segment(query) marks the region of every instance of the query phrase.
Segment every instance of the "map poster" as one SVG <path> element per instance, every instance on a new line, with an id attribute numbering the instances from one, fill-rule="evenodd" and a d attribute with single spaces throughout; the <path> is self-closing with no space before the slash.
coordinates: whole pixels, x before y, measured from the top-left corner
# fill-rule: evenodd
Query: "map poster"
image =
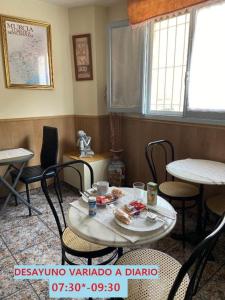
<path id="1" fill-rule="evenodd" d="M 73 36 L 74 59 L 75 63 L 75 69 L 76 79 L 77 81 L 84 80 L 93 80 L 92 60 L 91 45 L 91 39 L 90 34 L 85 34 L 81 35 L 77 35 Z"/>
<path id="2" fill-rule="evenodd" d="M 51 30 L 49 24 L 25 19 L 3 16 L 1 18 L 2 41 L 3 45 L 3 51 L 6 79 L 6 86 L 9 88 L 38 88 L 42 89 L 54 87 L 53 82 L 52 56 L 51 51 Z"/>

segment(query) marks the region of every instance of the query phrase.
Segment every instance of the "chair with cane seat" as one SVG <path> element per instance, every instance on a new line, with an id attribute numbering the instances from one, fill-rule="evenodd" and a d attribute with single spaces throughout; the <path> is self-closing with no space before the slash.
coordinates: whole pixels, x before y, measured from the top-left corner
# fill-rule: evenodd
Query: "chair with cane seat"
<path id="1" fill-rule="evenodd" d="M 162 252 L 151 249 L 140 249 L 128 252 L 117 260 L 116 265 L 159 265 L 159 279 L 152 280 L 142 279 L 133 279 L 128 281 L 128 300 L 140 300 L 138 299 L 146 300 L 152 299 L 157 300 L 183 300 L 191 300 L 196 293 L 205 267 L 209 256 L 214 248 L 219 237 L 225 227 L 225 214 L 221 219 L 216 229 L 197 246 L 187 261 L 182 265 L 172 257 Z"/>
<path id="2" fill-rule="evenodd" d="M 19 179 L 20 181 L 24 183 L 26 187 L 27 200 L 30 204 L 30 197 L 29 184 L 36 182 L 41 181 L 44 170 L 48 167 L 57 163 L 58 147 L 58 133 L 57 128 L 47 126 L 43 126 L 43 136 L 41 152 L 40 156 L 40 160 L 41 164 L 40 165 L 32 166 L 25 167 Z M 47 173 L 48 178 L 54 178 L 54 183 L 59 180 L 53 171 Z M 18 173 L 18 170 L 14 170 L 10 173 L 13 181 L 15 179 Z M 29 207 L 29 214 L 31 217 L 31 210 Z M 58 195 L 60 198 L 60 190 Z"/>
<path id="3" fill-rule="evenodd" d="M 169 175 L 166 170 L 166 165 L 170 162 L 174 161 L 174 148 L 171 142 L 166 140 L 159 140 L 148 143 L 145 148 L 145 154 L 148 165 L 153 179 L 158 185 L 159 196 L 160 195 L 170 201 L 176 200 L 181 202 L 182 218 L 182 233 L 183 247 L 185 247 L 185 232 L 186 234 L 185 225 L 185 210 L 190 207 L 186 207 L 186 201 L 197 201 L 199 198 L 199 188 L 192 184 L 184 182 L 175 181 L 173 175 L 170 181 L 169 179 Z M 162 183 L 159 175 L 160 171 L 156 168 L 156 153 L 158 156 L 158 160 L 163 163 L 162 170 Z"/>
<path id="4" fill-rule="evenodd" d="M 59 200 L 58 203 L 54 201 L 53 196 L 50 191 L 50 187 L 47 185 L 48 173 L 51 172 L 55 172 L 59 176 L 65 169 L 70 168 L 72 174 L 77 175 L 80 179 L 80 187 L 83 187 L 82 181 L 82 177 L 79 170 L 79 167 L 82 163 L 85 168 L 89 169 L 90 175 L 90 186 L 92 186 L 94 179 L 93 170 L 91 166 L 86 162 L 82 160 L 73 161 L 60 164 L 50 167 L 46 169 L 43 175 L 42 184 L 42 188 L 44 192 L 45 196 L 54 216 L 60 236 L 62 252 L 62 264 L 65 264 L 65 262 L 72 265 L 77 264 L 68 258 L 68 254 L 75 257 L 84 258 L 87 260 L 87 264 L 91 266 L 93 258 L 99 258 L 106 255 L 111 254 L 111 256 L 107 258 L 99 264 L 101 265 L 106 264 L 113 260 L 117 256 L 118 252 L 116 248 L 112 247 L 108 247 L 92 243 L 85 240 L 81 238 L 73 232 L 70 229 L 67 225 L 62 203 Z M 76 193 L 74 198 L 77 198 L 77 190 L 75 191 L 73 187 L 70 191 Z M 61 190 L 62 198 L 64 197 L 62 188 Z M 61 183 L 58 182 L 57 184 L 58 188 Z M 60 210 L 56 208 L 59 206 Z"/>
<path id="5" fill-rule="evenodd" d="M 216 215 L 220 217 L 221 216 L 225 213 L 225 196 L 224 194 L 220 194 L 208 198 L 207 200 L 206 198 L 206 205 L 207 209 Z"/>

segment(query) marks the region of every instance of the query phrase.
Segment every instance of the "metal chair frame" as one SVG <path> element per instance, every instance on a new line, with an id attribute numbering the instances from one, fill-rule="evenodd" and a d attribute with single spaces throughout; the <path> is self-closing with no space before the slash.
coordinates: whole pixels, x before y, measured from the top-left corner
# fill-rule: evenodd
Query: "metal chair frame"
<path id="1" fill-rule="evenodd" d="M 82 160 L 75 160 L 64 163 L 52 166 L 46 169 L 43 174 L 43 178 L 41 182 L 42 188 L 46 198 L 54 216 L 56 222 L 60 237 L 62 249 L 62 265 L 66 262 L 71 265 L 77 265 L 70 260 L 69 260 L 66 254 L 69 254 L 74 256 L 81 257 L 87 259 L 87 264 L 90 265 L 92 264 L 92 259 L 106 255 L 112 253 L 112 256 L 108 259 L 99 265 L 104 265 L 110 262 L 120 253 L 119 249 L 112 247 L 107 247 L 101 250 L 92 251 L 88 252 L 78 251 L 70 248 L 64 244 L 62 236 L 64 231 L 67 226 L 62 204 L 58 197 L 58 201 L 63 219 L 63 226 L 61 223 L 57 212 L 49 193 L 49 189 L 47 183 L 47 175 L 49 171 L 54 171 L 58 176 L 66 168 L 72 168 L 79 176 L 81 190 L 83 185 L 82 177 L 80 173 L 76 168 L 75 165 L 82 164 L 86 165 L 90 172 L 90 182 L 92 187 L 94 180 L 94 176 L 92 167 L 86 162 Z M 60 185 L 60 181 L 58 184 Z"/>
<path id="2" fill-rule="evenodd" d="M 190 300 L 197 292 L 202 275 L 210 255 L 211 255 L 212 251 L 216 245 L 217 241 L 224 230 L 225 226 L 225 213 L 220 219 L 216 228 L 213 232 L 209 235 L 196 247 L 191 255 L 188 260 L 184 263 L 179 272 L 169 293 L 168 300 L 173 300 L 180 285 L 183 279 L 188 272 L 192 266 L 194 266 L 194 270 L 190 279 L 190 282 L 188 286 L 184 300 Z"/>
<path id="3" fill-rule="evenodd" d="M 163 150 L 165 165 L 166 165 L 170 162 L 174 161 L 175 153 L 173 145 L 170 141 L 166 140 L 159 140 L 148 143 L 145 148 L 145 156 L 148 163 L 149 168 L 154 181 L 155 182 L 159 185 L 160 185 L 154 158 L 154 153 L 158 146 L 159 148 Z M 182 236 L 183 246 L 185 249 L 185 238 L 186 234 L 185 225 L 185 210 L 188 209 L 193 208 L 196 204 L 196 203 L 193 205 L 189 205 L 187 208 L 185 204 L 187 200 L 188 201 L 198 201 L 200 196 L 201 190 L 198 195 L 194 196 L 185 197 L 172 197 L 166 194 L 165 194 L 159 190 L 159 195 L 160 195 L 170 201 L 181 201 L 182 203 L 182 207 L 176 207 L 176 209 L 181 209 L 182 213 Z M 168 181 L 169 177 L 170 176 L 171 176 L 172 181 L 174 181 L 174 176 L 173 176 L 169 175 L 165 167 L 165 181 Z M 180 239 L 180 236 L 176 235 L 173 234 L 174 237 Z"/>
<path id="4" fill-rule="evenodd" d="M 44 126 L 43 129 L 43 133 L 42 146 L 40 156 L 40 165 L 43 169 L 43 170 L 52 165 L 54 165 L 57 163 L 58 147 L 58 132 L 57 128 L 48 126 Z M 22 171 L 21 178 L 18 179 L 25 184 L 26 190 L 27 201 L 30 205 L 31 201 L 30 200 L 30 195 L 29 184 L 32 183 L 37 182 L 42 180 L 40 179 L 35 179 L 35 178 L 29 182 L 23 179 L 23 173 Z M 58 197 L 59 197 L 60 201 L 62 201 L 61 193 L 60 189 L 57 194 L 56 184 L 57 185 L 59 181 L 58 175 L 56 174 L 49 174 L 48 178 L 53 178 L 54 182 L 54 187 Z M 11 173 L 11 177 L 13 185 L 16 179 L 16 176 L 19 171 L 20 170 L 15 167 L 15 171 Z M 50 136 L 54 143 L 49 144 L 49 140 Z M 31 209 L 32 208 L 28 207 L 29 212 L 29 216 L 31 216 Z M 18 204 L 17 197 L 15 197 L 15 202 L 17 206 Z M 31 167 L 27 167 L 24 169 L 28 168 L 29 169 Z"/>
<path id="5" fill-rule="evenodd" d="M 205 267 L 210 256 L 212 251 L 216 245 L 218 239 L 225 228 L 225 213 L 222 218 L 219 220 L 218 224 L 212 233 L 205 238 L 194 250 L 187 261 L 182 265 L 176 277 L 168 295 L 167 300 L 174 300 L 177 292 L 183 280 L 188 273 L 192 266 L 193 267 L 193 271 L 191 276 L 189 276 L 190 280 L 187 288 L 184 300 L 189 300 L 193 299 L 193 297 L 197 292 L 202 275 Z M 150 259 L 151 263 L 155 262 Z M 120 263 L 118 259 L 116 263 Z M 116 298 L 118 299 L 124 299 L 122 298 Z M 133 251 L 138 251 L 137 249 Z"/>

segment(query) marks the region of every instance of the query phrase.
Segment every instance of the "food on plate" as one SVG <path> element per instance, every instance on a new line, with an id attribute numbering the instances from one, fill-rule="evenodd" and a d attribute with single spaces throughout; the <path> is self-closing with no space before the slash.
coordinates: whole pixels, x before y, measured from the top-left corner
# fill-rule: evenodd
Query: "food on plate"
<path id="1" fill-rule="evenodd" d="M 112 189 L 111 194 L 114 199 L 117 199 L 123 196 L 123 192 L 119 189 L 116 188 Z"/>
<path id="2" fill-rule="evenodd" d="M 132 201 L 127 205 L 124 206 L 124 208 L 129 214 L 130 215 L 136 215 L 140 214 L 141 211 L 146 209 L 146 205 L 139 201 L 133 200 L 135 201 Z"/>
<path id="3" fill-rule="evenodd" d="M 111 200 L 110 200 L 105 196 L 97 196 L 96 199 L 96 203 L 99 205 L 104 205 L 111 202 Z"/>
<path id="4" fill-rule="evenodd" d="M 130 214 L 128 214 L 121 209 L 116 209 L 114 213 L 115 213 L 115 217 L 120 221 L 125 224 L 129 225 L 131 223 L 131 219 L 129 215 Z"/>

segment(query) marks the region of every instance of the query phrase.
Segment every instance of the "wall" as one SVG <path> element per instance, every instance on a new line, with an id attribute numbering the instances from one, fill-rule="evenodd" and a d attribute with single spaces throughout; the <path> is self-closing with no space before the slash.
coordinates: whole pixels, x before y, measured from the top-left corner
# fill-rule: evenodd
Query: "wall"
<path id="1" fill-rule="evenodd" d="M 168 139 L 174 144 L 176 156 L 176 159 L 181 159 L 189 157 L 194 158 L 208 159 L 213 160 L 220 161 L 225 163 L 224 148 L 225 150 L 225 126 L 218 126 L 172 122 L 160 121 L 137 117 L 133 117 L 125 115 L 122 120 L 122 137 L 124 153 L 123 157 L 126 165 L 126 177 L 127 185 L 131 185 L 135 181 L 142 181 L 146 183 L 152 179 L 149 171 L 145 157 L 145 145 L 150 141 L 161 139 Z M 111 22 L 127 19 L 126 1 L 122 1 L 108 9 L 108 21 Z M 225 187 L 214 187 L 210 186 L 205 189 L 207 195 L 224 191 Z"/>
<path id="2" fill-rule="evenodd" d="M 71 39 L 72 40 L 72 35 L 79 34 L 90 33 L 91 35 L 93 67 L 93 80 L 89 81 L 76 81 L 74 71 L 73 74 L 73 85 L 76 115 L 102 115 L 106 114 L 106 101 L 105 97 L 106 79 L 106 34 L 107 14 L 107 10 L 105 7 L 97 6 L 85 6 L 83 7 L 76 7 L 69 10 L 70 29 Z M 71 44 L 71 52 L 73 56 L 72 43 Z"/>
<path id="3" fill-rule="evenodd" d="M 127 0 L 122 0 L 116 3 L 112 6 L 108 8 L 108 20 L 109 24 L 111 22 L 117 21 L 124 20 L 128 19 L 127 8 Z"/>
<path id="4" fill-rule="evenodd" d="M 0 114 L 0 148 L 26 147 L 35 151 L 35 156 L 30 162 L 31 165 L 38 165 L 42 139 L 42 126 L 48 125 L 57 127 L 59 131 L 60 147 L 60 158 L 62 152 L 70 150 L 74 148 L 75 127 L 72 76 L 72 70 L 70 46 L 69 26 L 68 9 L 48 4 L 44 2 L 35 0 L 1 0 L 0 5 L 0 14 L 22 17 L 47 22 L 51 24 L 52 34 L 52 38 L 54 81 L 55 88 L 51 90 L 13 89 L 6 89 L 5 84 L 4 70 L 1 48 L 0 49 Z M 0 168 L 1 173 L 5 170 Z"/>
<path id="5" fill-rule="evenodd" d="M 106 89 L 106 35 L 107 19 L 108 13 L 107 8 L 99 6 L 86 6 L 82 7 L 77 7 L 69 10 L 70 32 L 72 60 L 74 60 L 72 42 L 72 36 L 78 34 L 90 33 L 91 35 L 93 70 L 93 80 L 89 81 L 75 81 L 75 72 L 73 72 L 73 86 L 75 105 L 75 110 L 76 114 L 75 119 L 75 133 L 80 129 L 85 130 L 92 138 L 92 148 L 96 153 L 108 151 L 109 147 L 109 122 L 106 107 L 106 99 L 105 95 Z M 73 68 L 74 66 L 74 61 L 73 62 Z"/>
<path id="6" fill-rule="evenodd" d="M 50 23 L 52 27 L 52 42 L 53 56 L 54 78 L 55 88 L 52 90 L 39 90 L 17 89 L 6 89 L 5 84 L 4 71 L 2 57 L 2 53 L 0 53 L 1 60 L 0 69 L 0 119 L 13 118 L 18 118 L 42 116 L 49 116 L 73 114 L 74 110 L 72 83 L 72 69 L 70 49 L 69 29 L 68 10 L 64 8 L 49 4 L 36 0 L 1 0 L 0 5 L 0 14 L 10 15 L 12 16 L 21 17 L 44 21 Z"/>

